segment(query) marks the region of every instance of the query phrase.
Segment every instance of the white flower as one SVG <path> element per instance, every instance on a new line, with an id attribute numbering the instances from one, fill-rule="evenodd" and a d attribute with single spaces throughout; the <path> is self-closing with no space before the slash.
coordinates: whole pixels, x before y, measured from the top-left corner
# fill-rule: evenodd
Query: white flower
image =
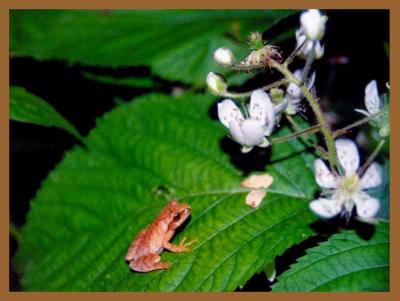
<path id="1" fill-rule="evenodd" d="M 209 72 L 207 76 L 206 82 L 210 91 L 214 94 L 217 95 L 223 95 L 226 93 L 227 89 L 227 85 L 224 79 L 219 75 L 213 72 Z"/>
<path id="2" fill-rule="evenodd" d="M 218 116 L 223 125 L 229 129 L 232 139 L 242 145 L 242 152 L 249 152 L 254 146 L 267 147 L 270 142 L 264 137 L 270 135 L 274 127 L 275 119 L 275 109 L 268 94 L 264 91 L 259 89 L 252 92 L 248 110 L 249 112 L 249 117 L 245 118 L 242 114 L 240 110 L 232 100 L 226 99 L 220 103 L 218 103 Z"/>
<path id="3" fill-rule="evenodd" d="M 234 56 L 232 52 L 229 48 L 221 48 L 223 47 L 219 48 L 214 52 L 214 58 L 217 63 L 222 65 L 225 66 L 229 66 L 233 64 L 235 59 L 234 60 Z"/>
<path id="4" fill-rule="evenodd" d="M 345 176 L 339 176 L 331 172 L 320 158 L 315 161 L 315 169 L 316 181 L 319 186 L 328 190 L 329 197 L 323 197 L 313 201 L 310 204 L 310 209 L 322 217 L 327 218 L 333 217 L 340 213 L 349 217 L 355 205 L 357 215 L 364 220 L 370 220 L 375 216 L 379 209 L 380 205 L 379 200 L 368 195 L 364 190 L 379 186 L 382 182 L 381 167 L 375 163 L 371 164 L 361 178 L 356 174 L 360 162 L 358 150 L 356 145 L 352 140 L 346 139 L 336 139 L 335 145 L 339 161 L 345 172 Z"/>
<path id="5" fill-rule="evenodd" d="M 320 40 L 323 37 L 325 30 L 326 17 L 321 15 L 320 11 L 316 9 L 311 9 L 307 11 L 302 13 L 300 17 L 301 28 L 302 32 L 306 35 L 309 40 L 316 41 Z"/>
<path id="6" fill-rule="evenodd" d="M 299 86 L 293 83 L 290 83 L 287 88 L 286 90 L 285 99 L 288 103 L 288 105 L 285 111 L 287 113 L 292 115 L 297 113 L 299 105 L 304 96 Z M 309 91 L 313 86 L 315 81 L 315 77 L 316 75 L 314 71 L 313 73 L 306 83 L 306 85 Z M 295 77 L 299 80 L 302 80 L 303 70 L 299 69 L 293 73 Z"/>
<path id="7" fill-rule="evenodd" d="M 365 88 L 365 95 L 364 100 L 367 111 L 360 109 L 354 109 L 358 112 L 370 117 L 380 112 L 383 108 L 380 97 L 378 92 L 376 80 L 371 80 Z M 388 110 L 379 116 L 375 117 L 371 123 L 375 126 L 379 128 L 379 134 L 381 137 L 385 137 L 389 135 L 390 131 L 389 117 Z"/>
<path id="8" fill-rule="evenodd" d="M 355 109 L 355 112 L 356 111 L 363 114 L 367 116 L 371 116 L 377 113 L 381 110 L 380 103 L 379 92 L 378 94 L 377 84 L 376 80 L 373 80 L 369 82 L 365 88 L 365 95 L 364 100 L 367 111 L 360 109 Z"/>
<path id="9" fill-rule="evenodd" d="M 304 42 L 304 44 L 299 50 L 297 54 L 299 56 L 304 59 L 306 59 L 311 51 L 313 50 L 314 52 L 314 59 L 319 59 L 323 56 L 324 52 L 324 46 L 321 46 L 321 43 L 318 41 L 313 41 L 307 40 L 307 38 L 305 34 L 303 34 L 301 30 L 297 30 L 296 33 L 296 41 L 297 43 L 296 48 L 299 48 Z"/>

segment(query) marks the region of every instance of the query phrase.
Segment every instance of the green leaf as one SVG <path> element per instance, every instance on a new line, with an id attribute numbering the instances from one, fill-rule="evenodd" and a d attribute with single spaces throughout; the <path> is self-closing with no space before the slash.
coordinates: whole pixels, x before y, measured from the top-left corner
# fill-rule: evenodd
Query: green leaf
<path id="1" fill-rule="evenodd" d="M 248 33 L 257 30 L 263 31 L 279 20 L 294 12 L 289 10 L 152 10 L 106 11 L 50 10 L 12 10 L 10 17 L 10 48 L 14 55 L 32 56 L 38 59 L 61 59 L 73 63 L 118 67 L 134 66 L 148 64 L 152 67 L 154 73 L 170 80 L 175 80 L 204 87 L 206 75 L 209 71 L 222 72 L 222 68 L 213 61 L 213 53 L 219 47 L 230 47 L 240 59 L 246 52 L 246 44 L 239 45 L 237 40 L 244 42 Z"/>
<path id="2" fill-rule="evenodd" d="M 77 138 L 77 139 L 82 141 L 82 137 L 72 124 L 53 108 L 52 106 L 42 99 L 30 93 L 21 87 L 11 86 L 10 89 L 10 119 L 21 122 L 25 122 L 48 127 L 54 126 L 65 130 Z"/>
<path id="3" fill-rule="evenodd" d="M 265 265 L 293 245 L 314 234 L 308 225 L 317 219 L 307 208 L 316 188 L 312 172 L 301 154 L 302 146 L 296 142 L 276 145 L 270 158 L 279 160 L 267 168 L 275 179 L 260 207 L 253 210 L 245 204 L 246 189 L 240 186 L 242 175 L 230 162 L 231 158 L 221 151 L 220 140 L 228 134 L 220 122 L 209 119 L 209 109 L 216 99 L 208 95 L 185 94 L 181 98 L 154 94 L 141 97 L 130 103 L 120 105 L 97 121 L 97 126 L 87 137 L 87 149 L 76 146 L 48 177 L 32 202 L 26 225 L 23 229 L 20 247 L 14 262 L 23 274 L 22 283 L 25 290 L 38 291 L 231 291 L 244 284 L 254 273 L 262 271 Z M 191 221 L 172 239 L 175 244 L 185 235 L 189 240 L 197 239 L 192 252 L 172 253 L 165 251 L 161 254 L 162 261 L 173 263 L 171 269 L 146 273 L 131 272 L 123 258 L 133 237 L 157 216 L 169 197 L 173 197 L 192 206 Z M 287 167 L 301 169 L 301 180 L 292 177 Z"/>
<path id="4" fill-rule="evenodd" d="M 148 77 L 119 77 L 103 75 L 98 74 L 90 72 L 83 72 L 82 75 L 83 77 L 100 83 L 109 85 L 122 86 L 140 88 L 154 88 L 157 84 L 152 78 Z"/>
<path id="5" fill-rule="evenodd" d="M 375 232 L 371 238 L 366 240 L 362 238 L 354 231 L 346 231 L 334 235 L 327 241 L 314 248 L 308 250 L 306 255 L 300 258 L 296 264 L 292 265 L 290 269 L 278 277 L 278 283 L 272 286 L 273 291 L 383 291 L 389 291 L 389 224 L 385 222 L 380 222 L 376 227 Z"/>

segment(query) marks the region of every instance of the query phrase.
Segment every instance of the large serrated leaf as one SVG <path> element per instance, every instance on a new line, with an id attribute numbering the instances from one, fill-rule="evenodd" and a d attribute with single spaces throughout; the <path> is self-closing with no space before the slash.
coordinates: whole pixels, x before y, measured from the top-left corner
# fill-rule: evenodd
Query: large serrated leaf
<path id="1" fill-rule="evenodd" d="M 231 291 L 245 283 L 253 274 L 262 270 L 265 265 L 288 248 L 314 234 L 308 225 L 317 218 L 307 208 L 316 188 L 312 172 L 307 165 L 307 158 L 301 155 L 302 145 L 296 142 L 274 146 L 271 158 L 277 162 L 267 168 L 275 179 L 259 209 L 250 209 L 244 202 L 246 190 L 240 186 L 242 175 L 231 163 L 229 156 L 221 151 L 220 140 L 227 135 L 226 129 L 218 122 L 210 120 L 208 111 L 215 98 L 208 96 L 187 94 L 179 98 L 162 95 L 151 95 L 142 97 L 129 104 L 122 104 L 99 120 L 96 127 L 87 138 L 87 150 L 77 146 L 48 177 L 32 202 L 26 225 L 23 230 L 20 248 L 14 261 L 23 275 L 22 282 L 25 289 L 33 291 Z M 171 195 L 192 206 L 191 221 L 173 238 L 175 243 L 184 236 L 198 241 L 189 253 L 162 253 L 162 260 L 172 262 L 172 269 L 141 274 L 130 271 L 123 258 L 133 237 L 154 219 Z"/>
<path id="2" fill-rule="evenodd" d="M 11 86 L 10 89 L 10 119 L 21 122 L 25 122 L 48 127 L 57 127 L 65 130 L 80 140 L 82 140 L 81 136 L 74 126 L 59 113 L 48 103 L 42 99 L 26 91 L 23 87 Z"/>
<path id="3" fill-rule="evenodd" d="M 272 286 L 273 291 L 389 291 L 389 224 L 385 222 L 380 222 L 376 227 L 374 235 L 369 239 L 363 239 L 354 231 L 345 231 L 341 233 L 333 235 L 329 240 L 312 249 L 308 250 L 306 255 L 298 260 L 289 270 L 278 277 L 278 283 Z"/>
<path id="4" fill-rule="evenodd" d="M 294 11 L 286 10 L 150 10 L 118 11 L 95 11 L 37 10 L 33 11 L 20 10 L 12 11 L 10 17 L 11 23 L 10 48 L 14 55 L 26 55 L 41 59 L 63 59 L 73 63 L 118 67 L 142 65 L 150 65 L 155 73 L 170 80 L 176 80 L 197 85 L 204 85 L 206 76 L 210 70 L 220 72 L 224 70 L 213 61 L 213 52 L 219 47 L 230 47 L 239 57 L 245 54 L 245 49 L 237 43 L 236 38 L 243 42 L 248 32 L 258 30 L 263 31 L 282 18 Z"/>

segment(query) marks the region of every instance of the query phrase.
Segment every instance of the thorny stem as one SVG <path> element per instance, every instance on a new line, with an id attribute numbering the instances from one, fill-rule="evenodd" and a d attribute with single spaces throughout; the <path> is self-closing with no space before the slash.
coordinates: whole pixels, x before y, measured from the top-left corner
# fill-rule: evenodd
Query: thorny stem
<path id="1" fill-rule="evenodd" d="M 371 120 L 386 112 L 383 110 L 382 110 L 377 113 L 373 115 L 365 117 L 355 122 L 340 129 L 333 132 L 333 137 L 335 138 L 342 135 L 346 134 L 349 130 L 355 127 L 357 127 L 369 122 Z"/>
<path id="2" fill-rule="evenodd" d="M 240 93 L 226 91 L 223 96 L 225 97 L 234 98 L 246 98 L 251 96 L 251 94 L 253 91 L 244 92 Z M 273 88 L 279 87 L 279 86 L 283 85 L 286 81 L 286 79 L 281 79 L 283 80 L 276 81 L 272 83 L 261 88 L 260 89 L 267 91 Z"/>
<path id="3" fill-rule="evenodd" d="M 296 55 L 305 44 L 308 41 L 305 39 L 302 44 L 299 45 L 289 56 L 284 62 L 283 64 L 285 67 L 289 66 L 295 57 Z"/>
<path id="4" fill-rule="evenodd" d="M 284 75 L 288 81 L 298 85 L 301 89 L 308 102 L 317 118 L 318 122 L 321 126 L 321 133 L 323 134 L 324 138 L 328 151 L 328 158 L 330 165 L 332 171 L 335 171 L 338 164 L 334 142 L 334 138 L 332 134 L 331 130 L 326 119 L 317 102 L 311 93 L 305 85 L 300 83 L 300 82 L 288 69 L 288 68 L 271 59 L 270 62 L 270 66 L 276 69 Z"/>
<path id="5" fill-rule="evenodd" d="M 300 137 L 304 135 L 309 135 L 318 132 L 320 129 L 320 125 L 316 125 L 305 129 L 286 136 L 281 137 L 277 138 L 271 140 L 271 144 L 277 144 L 294 139 Z"/>
<path id="6" fill-rule="evenodd" d="M 312 64 L 314 60 L 314 56 L 315 42 L 313 42 L 311 51 L 309 53 L 307 57 L 306 63 L 304 69 L 303 67 L 303 72 L 302 76 L 301 83 L 305 83 L 311 68 Z"/>
<path id="7" fill-rule="evenodd" d="M 310 147 L 314 148 L 318 156 L 324 159 L 328 159 L 329 156 L 328 155 L 326 151 L 320 146 L 316 144 L 307 137 L 301 137 L 304 138 L 303 141 L 308 147 Z M 295 120 L 290 115 L 286 114 L 285 114 L 286 119 L 289 121 L 296 131 L 300 131 L 302 129 L 301 128 Z M 320 131 L 321 130 L 321 126 L 319 125 L 318 124 L 319 129 L 317 130 Z"/>
<path id="8" fill-rule="evenodd" d="M 358 174 L 360 178 L 363 176 L 367 168 L 371 165 L 373 161 L 376 157 L 384 145 L 385 141 L 385 139 L 382 139 L 378 144 L 377 146 L 373 152 L 369 157 L 362 167 L 359 171 Z"/>

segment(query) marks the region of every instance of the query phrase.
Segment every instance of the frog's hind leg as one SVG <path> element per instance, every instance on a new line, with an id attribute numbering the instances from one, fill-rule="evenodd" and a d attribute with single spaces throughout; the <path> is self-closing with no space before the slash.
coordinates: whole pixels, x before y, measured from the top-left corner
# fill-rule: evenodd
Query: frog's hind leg
<path id="1" fill-rule="evenodd" d="M 167 269 L 171 267 L 171 263 L 159 262 L 161 261 L 161 257 L 157 254 L 150 254 L 141 257 L 130 262 L 129 267 L 133 270 L 139 272 L 149 272 L 154 270 L 163 269 Z"/>

